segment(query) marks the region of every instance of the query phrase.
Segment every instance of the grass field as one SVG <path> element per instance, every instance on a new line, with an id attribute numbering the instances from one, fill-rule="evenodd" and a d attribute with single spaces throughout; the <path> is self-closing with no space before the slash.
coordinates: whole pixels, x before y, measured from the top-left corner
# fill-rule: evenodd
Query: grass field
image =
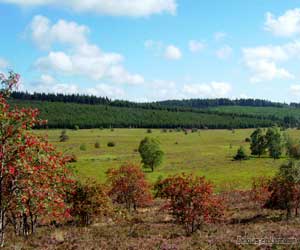
<path id="1" fill-rule="evenodd" d="M 232 160 L 239 146 L 243 145 L 249 151 L 249 143 L 245 143 L 245 138 L 250 136 L 252 130 L 236 130 L 233 132 L 229 130 L 203 130 L 185 135 L 183 132 L 170 132 L 164 133 L 160 130 L 152 130 L 152 134 L 148 134 L 145 129 L 116 129 L 112 131 L 108 129 L 103 130 L 97 129 L 92 130 L 66 130 L 70 140 L 63 142 L 59 142 L 59 137 L 62 130 L 43 130 L 36 132 L 42 134 L 47 134 L 51 143 L 53 143 L 59 150 L 69 154 L 75 154 L 78 160 L 74 165 L 79 178 L 84 178 L 91 177 L 103 182 L 105 181 L 105 173 L 108 168 L 117 167 L 127 162 L 131 162 L 139 164 L 141 160 L 137 150 L 139 143 L 145 136 L 149 136 L 158 138 L 165 153 L 163 164 L 152 173 L 146 172 L 146 176 L 152 183 L 156 181 L 159 176 L 165 177 L 176 173 L 185 172 L 192 173 L 196 175 L 204 175 L 215 184 L 217 189 L 221 190 L 229 188 L 246 188 L 250 187 L 252 177 L 273 175 L 281 164 L 288 159 L 283 158 L 278 160 L 274 160 L 267 157 L 257 158 L 253 157 L 249 160 L 241 162 Z M 300 131 L 296 130 L 290 130 L 286 132 L 296 137 L 300 137 Z M 116 143 L 116 147 L 108 147 L 107 144 L 110 140 Z M 98 141 L 101 147 L 97 150 L 93 145 Z M 80 145 L 86 144 L 86 150 L 81 150 Z"/>

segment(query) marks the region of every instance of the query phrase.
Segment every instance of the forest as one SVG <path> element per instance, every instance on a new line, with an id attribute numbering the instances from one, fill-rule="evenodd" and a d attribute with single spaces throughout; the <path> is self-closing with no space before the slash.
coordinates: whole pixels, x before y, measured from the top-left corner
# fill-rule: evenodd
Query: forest
<path id="1" fill-rule="evenodd" d="M 300 109 L 296 108 L 294 103 L 289 105 L 281 103 L 276 103 L 262 100 L 248 99 L 233 100 L 225 99 L 202 99 L 174 101 L 169 101 L 150 103 L 140 103 L 118 100 L 113 101 L 105 97 L 99 97 L 84 95 L 74 95 L 54 94 L 13 92 L 9 101 L 12 106 L 29 107 L 38 108 L 41 113 L 41 118 L 49 121 L 48 128 L 73 128 L 78 125 L 81 128 L 106 128 L 110 127 L 119 128 L 128 128 L 132 127 L 137 128 L 194 128 L 225 129 L 266 127 L 276 125 L 287 127 L 298 127 L 300 116 Z"/>

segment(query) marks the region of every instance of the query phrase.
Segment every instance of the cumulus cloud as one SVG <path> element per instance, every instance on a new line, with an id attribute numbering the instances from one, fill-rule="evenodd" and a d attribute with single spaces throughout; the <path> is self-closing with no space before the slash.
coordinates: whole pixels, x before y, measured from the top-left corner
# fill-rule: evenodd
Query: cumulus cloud
<path id="1" fill-rule="evenodd" d="M 213 98 L 228 97 L 232 89 L 232 88 L 231 84 L 224 82 L 210 82 L 212 83 L 194 84 L 185 84 L 183 87 L 183 93 L 190 97 L 197 98 L 202 98 L 204 97 L 209 98 Z"/>
<path id="2" fill-rule="evenodd" d="M 79 86 L 78 86 L 74 84 L 61 83 L 51 76 L 52 75 L 42 74 L 39 79 L 35 80 L 31 83 L 31 85 L 30 89 L 26 89 L 31 92 L 36 91 L 34 92 L 49 93 L 59 93 L 70 94 L 79 93 L 80 91 Z"/>
<path id="3" fill-rule="evenodd" d="M 67 9 L 71 9 L 78 12 L 87 12 L 100 14 L 104 15 L 123 16 L 129 16 L 136 17 L 149 16 L 153 14 L 158 14 L 165 13 L 176 14 L 177 5 L 175 0 L 108 0 L 67 0 L 63 1 L 55 0 L 0 0 L 0 3 L 6 3 L 15 4 L 23 7 L 30 6 L 28 7 L 41 6 L 48 6 L 61 7 Z"/>
<path id="4" fill-rule="evenodd" d="M 230 46 L 226 45 L 216 51 L 216 56 L 220 59 L 228 59 L 232 54 L 233 50 Z"/>
<path id="5" fill-rule="evenodd" d="M 52 93 L 77 94 L 86 94 L 98 96 L 107 97 L 114 99 L 126 98 L 125 91 L 121 88 L 120 88 L 106 84 L 98 84 L 94 87 L 82 89 L 79 85 L 70 83 L 62 83 L 50 75 L 46 74 L 42 74 L 39 78 L 31 82 L 30 87 L 24 89 L 31 92 Z"/>
<path id="6" fill-rule="evenodd" d="M 291 10 L 286 11 L 283 15 L 276 18 L 271 12 L 266 13 L 265 27 L 264 25 L 265 30 L 266 30 L 272 33 L 277 36 L 289 37 L 300 34 L 300 9 L 296 8 Z"/>
<path id="7" fill-rule="evenodd" d="M 37 59 L 34 64 L 34 67 L 44 73 L 57 73 L 75 76 L 82 76 L 87 77 L 93 80 L 100 80 L 105 79 L 116 83 L 139 84 L 143 83 L 144 79 L 141 75 L 128 72 L 123 65 L 124 57 L 117 53 L 110 53 L 104 52 L 96 45 L 89 43 L 87 36 L 89 28 L 73 22 L 68 22 L 64 20 L 60 20 L 53 25 L 48 18 L 41 16 L 35 16 L 30 26 L 30 33 L 35 43 L 40 47 L 50 49 L 51 45 L 58 43 L 68 46 L 68 52 L 62 51 L 50 51 L 48 55 Z"/>
<path id="8" fill-rule="evenodd" d="M 189 50 L 194 53 L 202 51 L 205 47 L 205 44 L 202 42 L 194 40 L 190 40 L 189 43 Z"/>
<path id="9" fill-rule="evenodd" d="M 254 82 L 269 81 L 275 79 L 293 79 L 294 75 L 292 74 L 286 69 L 278 64 L 288 61 L 292 59 L 298 59 L 300 54 L 300 44 L 299 40 L 279 46 L 275 46 L 271 45 L 261 46 L 250 48 L 243 48 L 243 56 L 245 65 L 250 69 L 253 74 L 250 81 Z"/>
<path id="10" fill-rule="evenodd" d="M 165 58 L 169 59 L 170 60 L 177 60 L 181 59 L 182 55 L 181 50 L 175 46 L 174 45 L 170 45 L 166 47 L 165 52 Z"/>
<path id="11" fill-rule="evenodd" d="M 73 45 L 78 45 L 87 43 L 87 39 L 86 37 L 89 32 L 89 28 L 83 25 L 79 25 L 74 22 L 68 22 L 64 20 L 60 20 L 56 23 L 52 25 L 50 19 L 40 15 L 36 15 L 33 19 L 29 27 L 31 34 L 33 40 L 36 45 L 43 49 L 49 49 L 53 43 L 59 43 Z"/>

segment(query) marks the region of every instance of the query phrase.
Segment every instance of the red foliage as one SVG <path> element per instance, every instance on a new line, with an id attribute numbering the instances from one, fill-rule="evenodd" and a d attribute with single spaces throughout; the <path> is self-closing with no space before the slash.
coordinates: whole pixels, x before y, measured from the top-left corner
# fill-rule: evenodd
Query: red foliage
<path id="1" fill-rule="evenodd" d="M 151 204 L 152 198 L 149 188 L 150 187 L 148 183 L 145 179 L 144 174 L 140 168 L 140 167 L 133 165 L 129 164 L 120 167 L 119 169 L 109 169 L 107 172 L 108 182 L 110 186 L 109 195 L 115 203 L 123 204 L 129 211 L 132 207 L 135 211 L 137 207 L 143 207 Z"/>
<path id="2" fill-rule="evenodd" d="M 70 174 L 64 164 L 64 160 L 61 154 L 56 152 L 53 146 L 48 143 L 44 138 L 33 135 L 30 130 L 36 125 L 46 123 L 38 119 L 38 110 L 34 109 L 11 109 L 6 100 L 11 90 L 19 82 L 19 75 L 11 73 L 7 79 L 2 75 L 0 76 L 1 84 L 4 88 L 1 90 L 0 99 L 0 187 L 0 218 L 2 223 L 0 223 L 0 240 L 3 244 L 3 239 L 5 228 L 9 221 L 13 223 L 16 231 L 23 234 L 28 234 L 33 231 L 38 218 L 44 221 L 56 220 L 57 221 L 69 216 L 68 212 L 68 208 L 65 203 L 66 191 L 71 188 L 73 181 L 68 177 Z"/>
<path id="3" fill-rule="evenodd" d="M 259 178 L 254 178 L 252 183 L 251 196 L 252 200 L 261 207 L 264 206 L 264 205 L 269 199 L 271 195 L 270 185 L 272 180 L 270 178 L 262 177 L 257 177 Z"/>
<path id="4" fill-rule="evenodd" d="M 112 208 L 110 199 L 106 193 L 106 191 L 103 185 L 99 184 L 92 180 L 87 180 L 85 183 L 76 182 L 76 187 L 74 191 L 69 196 L 69 201 L 72 205 L 70 212 L 73 217 L 82 225 L 87 225 L 91 224 L 93 220 L 97 216 L 103 216 L 108 215 L 112 213 Z"/>
<path id="5" fill-rule="evenodd" d="M 204 223 L 211 223 L 220 222 L 224 214 L 224 208 L 221 199 L 214 195 L 212 185 L 206 181 L 204 177 L 194 177 L 191 175 L 186 175 L 182 174 L 163 180 L 156 184 L 158 188 L 157 196 L 167 199 L 169 200 L 163 208 L 169 210 L 175 218 L 177 222 L 184 225 L 187 233 L 189 234 L 194 232 L 200 228 Z"/>

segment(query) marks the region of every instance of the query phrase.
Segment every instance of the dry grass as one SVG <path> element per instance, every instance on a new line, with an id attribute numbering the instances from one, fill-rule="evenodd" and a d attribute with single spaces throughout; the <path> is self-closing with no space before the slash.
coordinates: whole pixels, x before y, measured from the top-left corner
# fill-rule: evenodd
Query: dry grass
<path id="1" fill-rule="evenodd" d="M 141 209 L 136 213 L 131 215 L 129 220 L 121 223 L 103 222 L 98 222 L 88 227 L 63 226 L 59 228 L 52 228 L 50 227 L 40 228 L 37 234 L 25 240 L 21 238 L 13 238 L 9 236 L 9 242 L 6 249 L 74 250 L 76 249 L 89 250 L 93 249 L 126 250 L 178 250 L 207 249 L 211 250 L 218 249 L 226 249 L 230 250 L 239 249 L 300 249 L 300 244 L 280 245 L 239 245 L 236 237 L 241 236 L 249 238 L 289 238 L 294 237 L 300 241 L 300 218 L 287 221 L 284 220 L 284 212 L 265 210 L 261 210 L 253 203 L 249 199 L 248 192 L 231 192 L 223 195 L 226 198 L 228 207 L 226 220 L 221 224 L 215 225 L 206 225 L 199 231 L 188 237 L 181 226 L 175 224 L 170 216 L 159 209 L 162 204 L 162 200 L 156 200 L 154 204 L 148 208 Z"/>

